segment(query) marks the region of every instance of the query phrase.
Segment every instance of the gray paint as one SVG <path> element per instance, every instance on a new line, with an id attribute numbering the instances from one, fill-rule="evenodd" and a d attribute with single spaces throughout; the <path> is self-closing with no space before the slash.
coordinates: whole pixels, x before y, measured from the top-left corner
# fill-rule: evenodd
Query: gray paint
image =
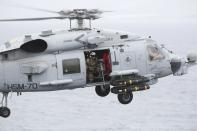
<path id="1" fill-rule="evenodd" d="M 112 62 L 115 62 L 119 63 L 112 66 L 112 73 L 118 71 L 134 70 L 138 70 L 138 75 L 146 76 L 148 74 L 155 74 L 156 78 L 163 77 L 172 74 L 169 61 L 169 53 L 164 54 L 166 55 L 165 59 L 157 61 L 149 61 L 148 56 L 146 45 L 151 44 L 156 44 L 156 42 L 150 39 L 142 38 L 129 35 L 129 37 L 122 40 L 120 36 L 128 33 L 118 32 L 100 31 L 98 34 L 96 29 L 91 31 L 78 31 L 74 36 L 74 32 L 69 32 L 65 31 L 60 33 L 56 33 L 52 36 L 43 39 L 47 41 L 47 44 L 55 46 L 52 50 L 49 47 L 45 52 L 36 54 L 34 53 L 25 52 L 19 49 L 11 48 L 14 50 L 6 49 L 9 51 L 3 50 L 2 56 L 6 51 L 9 59 L 6 60 L 2 59 L 0 65 L 1 73 L 5 75 L 1 75 L 0 88 L 1 91 L 12 91 L 16 92 L 37 91 L 47 91 L 78 88 L 86 86 L 86 69 L 84 51 L 91 50 L 93 49 L 88 49 L 75 46 L 75 42 L 70 44 L 66 44 L 60 49 L 58 44 L 64 43 L 64 39 L 70 39 L 74 40 L 77 34 L 81 33 L 86 34 L 81 38 L 84 38 L 80 41 L 86 42 L 90 38 L 94 38 L 94 36 L 101 35 L 107 39 L 99 39 L 97 43 L 96 37 L 94 42 L 98 47 L 92 50 L 110 49 L 111 57 Z M 80 65 L 81 73 L 64 75 L 63 74 L 62 60 L 71 59 L 76 58 L 80 59 Z M 26 58 L 21 57 L 16 57 L 16 54 L 26 53 L 27 54 Z M 36 88 L 31 87 L 27 86 L 27 85 L 32 83 L 37 83 Z M 18 83 L 23 89 L 21 90 L 16 88 Z M 24 43 L 18 43 L 20 47 Z M 13 88 L 8 88 L 8 86 L 13 86 Z M 69 47 L 70 51 L 68 51 L 67 47 Z M 53 83 L 48 85 L 45 83 Z M 13 54 L 12 52 L 18 50 Z M 64 81 L 58 81 L 60 80 L 66 80 Z M 176 55 L 173 57 L 176 58 Z"/>

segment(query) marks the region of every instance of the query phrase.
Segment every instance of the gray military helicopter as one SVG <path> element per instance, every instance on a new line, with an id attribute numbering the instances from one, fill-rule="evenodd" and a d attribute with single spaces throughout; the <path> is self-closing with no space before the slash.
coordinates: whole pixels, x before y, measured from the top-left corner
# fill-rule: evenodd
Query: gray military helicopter
<path id="1" fill-rule="evenodd" d="M 72 10 L 63 10 L 59 12 L 44 10 L 45 11 L 58 14 L 60 16 L 52 17 L 31 18 L 15 19 L 8 19 L 0 20 L 0 22 L 15 21 L 33 21 L 55 19 L 68 19 L 70 22 L 70 29 L 56 32 L 51 31 L 53 30 L 43 31 L 36 35 L 26 35 L 12 40 L 5 43 L 0 46 L 0 91 L 3 95 L 0 110 L 0 116 L 7 118 L 10 114 L 10 110 L 8 107 L 7 97 L 9 92 L 16 92 L 20 95 L 23 92 L 34 92 L 45 91 L 68 90 L 87 87 L 95 87 L 96 94 L 102 97 L 107 96 L 110 92 L 116 94 L 120 103 L 127 104 L 131 102 L 133 98 L 133 92 L 145 90 L 150 88 L 150 85 L 157 83 L 158 79 L 172 74 L 178 76 L 186 74 L 188 68 L 196 64 L 197 56 L 194 54 L 189 54 L 186 59 L 182 58 L 170 51 L 164 46 L 159 44 L 150 38 L 144 38 L 124 32 L 95 29 L 91 28 L 91 21 L 100 18 L 100 16 L 104 11 L 96 9 L 76 9 Z M 72 21 L 77 21 L 77 27 L 72 27 Z M 89 22 L 89 27 L 85 26 L 84 22 Z"/>

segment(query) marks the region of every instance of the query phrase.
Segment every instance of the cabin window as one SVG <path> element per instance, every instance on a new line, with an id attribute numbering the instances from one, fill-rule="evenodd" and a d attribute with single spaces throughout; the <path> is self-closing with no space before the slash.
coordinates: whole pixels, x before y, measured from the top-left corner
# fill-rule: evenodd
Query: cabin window
<path id="1" fill-rule="evenodd" d="M 76 59 L 70 59 L 64 60 L 62 61 L 63 71 L 63 75 L 72 74 L 76 73 L 80 73 L 80 61 L 77 57 Z"/>
<path id="2" fill-rule="evenodd" d="M 128 37 L 128 35 L 122 35 L 121 34 L 120 39 L 127 39 Z"/>
<path id="3" fill-rule="evenodd" d="M 148 45 L 147 48 L 149 56 L 150 61 L 159 60 L 166 58 L 165 57 L 160 48 L 155 44 L 151 45 Z"/>

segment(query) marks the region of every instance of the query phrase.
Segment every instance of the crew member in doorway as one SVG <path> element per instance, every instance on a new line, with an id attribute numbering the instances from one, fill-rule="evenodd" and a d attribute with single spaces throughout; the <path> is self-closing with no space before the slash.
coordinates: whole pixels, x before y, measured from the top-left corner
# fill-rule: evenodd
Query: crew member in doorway
<path id="1" fill-rule="evenodd" d="M 87 65 L 87 75 L 89 82 L 94 82 L 95 77 L 97 77 L 99 73 L 97 70 L 98 60 L 97 56 L 96 58 L 96 53 L 95 52 L 91 52 L 89 55 L 89 56 L 86 61 Z"/>

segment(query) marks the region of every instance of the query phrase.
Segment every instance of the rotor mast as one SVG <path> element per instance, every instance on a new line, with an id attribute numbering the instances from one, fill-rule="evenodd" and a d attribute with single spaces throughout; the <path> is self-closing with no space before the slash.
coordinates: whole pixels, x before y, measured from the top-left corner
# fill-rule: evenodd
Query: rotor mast
<path id="1" fill-rule="evenodd" d="M 89 19 L 88 20 L 88 23 L 85 23 L 85 20 L 86 20 L 88 19 L 73 19 L 69 19 L 69 24 L 70 30 L 75 29 L 83 30 L 84 29 L 91 29 L 92 27 L 92 22 L 91 21 L 93 20 Z M 72 21 L 75 20 L 76 22 L 76 27 L 73 26 Z"/>
<path id="2" fill-rule="evenodd" d="M 99 16 L 102 12 L 98 10 L 94 9 L 95 10 L 79 9 L 74 9 L 68 16 L 70 26 L 70 30 L 76 29 L 80 30 L 91 29 L 92 27 L 92 22 L 90 21 L 100 18 Z M 76 21 L 76 25 L 78 26 L 74 27 L 72 25 L 72 21 L 74 20 Z M 88 21 L 88 24 L 85 22 Z"/>

